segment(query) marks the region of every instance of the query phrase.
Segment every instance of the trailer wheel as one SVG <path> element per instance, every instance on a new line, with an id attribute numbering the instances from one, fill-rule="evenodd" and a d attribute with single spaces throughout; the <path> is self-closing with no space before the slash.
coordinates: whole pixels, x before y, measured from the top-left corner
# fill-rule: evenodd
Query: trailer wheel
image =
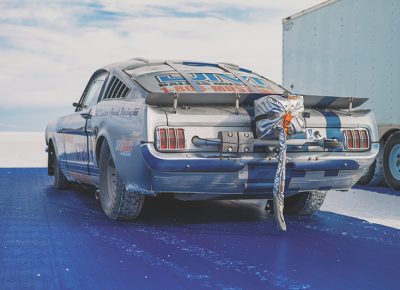
<path id="1" fill-rule="evenodd" d="M 312 192 L 303 192 L 296 195 L 285 198 L 284 203 L 284 214 L 295 215 L 310 216 L 314 214 L 319 210 L 323 203 L 326 196 L 326 191 L 314 191 Z"/>
<path id="2" fill-rule="evenodd" d="M 115 166 L 109 147 L 106 141 L 104 141 L 101 148 L 99 165 L 100 169 L 100 184 L 99 188 L 100 194 L 100 199 L 103 210 L 110 219 L 133 220 L 139 215 L 142 209 L 144 201 L 144 196 L 138 193 L 127 192 L 124 185 L 117 172 Z"/>
<path id="3" fill-rule="evenodd" d="M 391 134 L 386 143 L 384 147 L 383 160 L 383 174 L 386 182 L 392 189 L 396 190 L 400 190 L 400 132 L 396 132 Z"/>
<path id="4" fill-rule="evenodd" d="M 52 156 L 53 159 L 51 163 L 50 161 L 49 164 L 52 164 L 53 168 L 54 176 L 54 186 L 58 189 L 66 189 L 69 187 L 70 183 L 65 176 L 60 167 L 59 161 L 56 155 L 54 154 L 48 156 Z"/>

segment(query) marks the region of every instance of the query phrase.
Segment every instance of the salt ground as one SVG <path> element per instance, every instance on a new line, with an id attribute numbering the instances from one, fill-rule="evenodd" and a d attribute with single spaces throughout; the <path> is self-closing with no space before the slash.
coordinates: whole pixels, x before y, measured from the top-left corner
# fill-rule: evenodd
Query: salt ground
<path id="1" fill-rule="evenodd" d="M 391 190 L 387 188 L 381 188 L 355 187 L 347 192 L 331 191 L 329 192 L 321 210 L 361 219 L 374 223 L 400 229 L 400 193 Z M 45 151 L 45 138 L 43 132 L 0 132 L 0 168 L 26 168 L 47 167 L 47 154 Z"/>

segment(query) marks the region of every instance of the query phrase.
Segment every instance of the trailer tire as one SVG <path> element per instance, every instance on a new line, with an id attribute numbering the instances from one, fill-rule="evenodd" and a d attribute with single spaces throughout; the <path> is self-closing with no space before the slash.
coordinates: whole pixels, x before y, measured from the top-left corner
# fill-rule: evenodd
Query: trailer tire
<path id="1" fill-rule="evenodd" d="M 54 153 L 52 162 L 49 162 L 50 165 L 51 163 L 53 167 L 54 177 L 54 181 L 53 185 L 58 189 L 66 189 L 69 187 L 70 183 L 65 176 L 60 167 L 60 164 L 58 159 L 56 155 Z"/>
<path id="2" fill-rule="evenodd" d="M 313 215 L 319 210 L 323 203 L 326 196 L 326 191 L 313 191 L 311 192 L 304 192 L 297 194 L 293 196 L 286 197 L 284 201 L 284 214 L 292 215 L 309 216 Z"/>
<path id="3" fill-rule="evenodd" d="M 388 186 L 395 190 L 400 190 L 400 132 L 396 132 L 391 134 L 385 144 L 383 152 L 383 175 L 386 182 Z"/>
<path id="4" fill-rule="evenodd" d="M 117 220 L 132 220 L 138 217 L 142 209 L 144 202 L 144 197 L 142 194 L 131 192 L 127 192 L 124 184 L 118 174 L 107 142 L 104 141 L 101 148 L 99 165 L 100 169 L 100 185 L 99 187 L 101 204 L 104 212 L 110 219 Z"/>

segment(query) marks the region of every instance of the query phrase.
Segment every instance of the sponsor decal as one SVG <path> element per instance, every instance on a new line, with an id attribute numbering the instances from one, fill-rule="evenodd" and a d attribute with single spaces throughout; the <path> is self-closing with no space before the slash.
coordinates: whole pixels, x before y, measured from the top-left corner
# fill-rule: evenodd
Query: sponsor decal
<path id="1" fill-rule="evenodd" d="M 230 74 L 204 73 L 192 73 L 191 76 L 193 79 L 199 86 L 202 92 L 215 92 L 222 93 L 227 92 L 250 93 L 251 89 L 238 78 Z M 178 74 L 170 74 L 166 75 L 162 75 L 156 76 L 161 91 L 168 93 L 174 92 L 181 93 L 185 93 L 195 92 L 195 90 L 183 77 Z M 240 77 L 263 93 L 273 93 L 272 87 L 262 79 L 257 77 L 242 75 Z"/>
<path id="2" fill-rule="evenodd" d="M 131 109 L 132 108 L 126 108 L 122 107 L 122 108 L 101 109 L 98 109 L 95 114 L 96 117 L 107 116 L 117 116 L 125 118 L 131 118 L 139 115 L 139 108 L 135 108 Z"/>
<path id="3" fill-rule="evenodd" d="M 122 136 L 122 139 L 117 140 L 117 142 L 115 150 L 120 153 L 120 155 L 128 157 L 132 155 L 131 154 L 133 147 L 133 140 L 129 139 L 128 139 L 124 136 Z"/>

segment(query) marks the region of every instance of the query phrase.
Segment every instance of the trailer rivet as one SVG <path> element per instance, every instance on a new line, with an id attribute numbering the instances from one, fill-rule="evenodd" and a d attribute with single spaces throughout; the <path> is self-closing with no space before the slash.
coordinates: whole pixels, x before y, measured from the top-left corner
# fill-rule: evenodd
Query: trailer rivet
<path id="1" fill-rule="evenodd" d="M 233 133 L 232 132 L 228 132 L 228 136 L 231 137 L 233 136 Z"/>
<path id="2" fill-rule="evenodd" d="M 234 151 L 233 150 L 233 149 L 230 145 L 228 148 L 229 153 L 230 152 Z"/>
<path id="3" fill-rule="evenodd" d="M 245 152 L 248 152 L 249 150 L 248 146 L 247 148 L 246 146 L 244 149 Z"/>
<path id="4" fill-rule="evenodd" d="M 246 137 L 249 137 L 249 133 L 244 133 L 245 138 Z"/>
<path id="5" fill-rule="evenodd" d="M 190 167 L 190 165 L 188 164 L 185 166 L 188 170 Z"/>

